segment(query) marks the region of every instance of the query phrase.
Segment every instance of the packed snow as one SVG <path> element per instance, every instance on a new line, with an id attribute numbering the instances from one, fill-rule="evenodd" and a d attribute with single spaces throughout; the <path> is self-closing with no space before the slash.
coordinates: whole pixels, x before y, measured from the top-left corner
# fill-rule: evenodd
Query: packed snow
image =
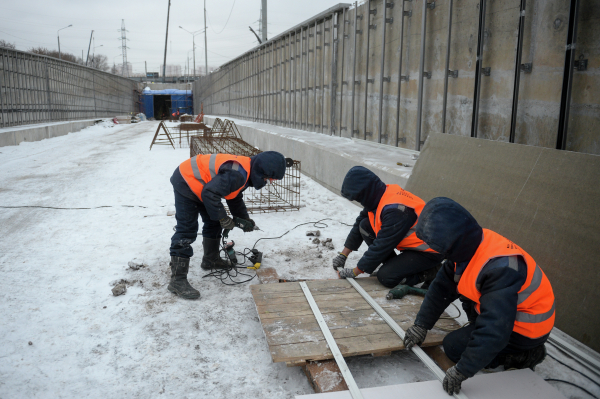
<path id="1" fill-rule="evenodd" d="M 288 398 L 314 392 L 300 368 L 272 362 L 248 285 L 259 281 L 227 286 L 200 269 L 201 240 L 195 241 L 189 281 L 203 296 L 197 301 L 183 300 L 167 291 L 170 238 L 175 224 L 173 194 L 169 179 L 174 169 L 189 156 L 189 149 L 157 146 L 148 151 L 157 123 L 151 122 L 120 126 L 107 121 L 73 134 L 46 140 L 0 148 L 0 398 L 117 397 L 230 398 Z M 280 239 L 260 240 L 256 247 L 264 253 L 262 267 L 274 267 L 282 279 L 336 279 L 330 262 L 337 252 L 313 241 L 305 232 L 319 229 L 322 238 L 331 238 L 336 250 L 341 250 L 348 230 L 361 209 L 303 175 L 301 182 L 302 208 L 295 212 L 252 215 L 261 230 L 245 234 L 235 229 L 231 234 L 237 249 L 251 248 L 259 238 L 276 237 L 292 230 Z M 346 359 L 359 388 L 435 379 L 431 372 L 412 354 L 402 350 L 387 357 L 364 356 Z M 536 371 L 543 376 L 575 382 L 598 395 L 600 388 L 548 358 Z M 577 388 L 556 384 L 557 389 L 572 398 L 589 398 Z M 114 296 L 111 290 L 121 282 L 127 289 L 124 295 Z M 354 267 L 362 252 L 352 253 L 347 266 Z M 556 351 L 551 353 L 575 367 L 582 368 Z"/>

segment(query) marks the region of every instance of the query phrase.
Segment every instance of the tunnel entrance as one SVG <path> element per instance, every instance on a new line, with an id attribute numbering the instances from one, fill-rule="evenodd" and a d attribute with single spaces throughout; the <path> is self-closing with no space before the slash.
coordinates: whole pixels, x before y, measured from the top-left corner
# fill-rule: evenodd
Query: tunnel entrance
<path id="1" fill-rule="evenodd" d="M 169 118 L 171 111 L 171 95 L 153 95 L 154 105 L 154 116 L 156 120 L 164 120 Z"/>

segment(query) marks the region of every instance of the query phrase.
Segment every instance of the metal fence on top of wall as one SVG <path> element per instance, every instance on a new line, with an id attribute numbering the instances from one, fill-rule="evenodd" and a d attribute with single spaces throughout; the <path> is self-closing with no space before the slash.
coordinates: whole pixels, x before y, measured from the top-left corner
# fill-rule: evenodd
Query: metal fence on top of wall
<path id="1" fill-rule="evenodd" d="M 352 137 L 419 150 L 429 132 L 442 132 L 575 151 L 600 154 L 600 23 L 600 0 L 539 0 L 528 3 L 524 0 L 367 0 L 361 5 L 339 4 L 250 50 L 194 83 L 195 112 L 199 114 L 201 102 L 206 114 L 228 116 L 345 137 Z"/>
<path id="2" fill-rule="evenodd" d="M 0 47 L 0 128 L 28 124 L 59 121 L 87 119 L 103 117 L 112 117 L 139 111 L 139 88 L 137 82 L 95 69 L 49 57 Z"/>

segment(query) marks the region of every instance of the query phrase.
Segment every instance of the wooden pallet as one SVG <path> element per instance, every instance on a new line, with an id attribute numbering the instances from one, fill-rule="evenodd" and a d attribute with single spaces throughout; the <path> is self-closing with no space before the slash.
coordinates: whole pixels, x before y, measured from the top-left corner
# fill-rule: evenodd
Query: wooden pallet
<path id="1" fill-rule="evenodd" d="M 333 358 L 310 307 L 298 283 L 287 283 L 252 285 L 251 289 L 269 348 L 273 362 L 286 362 L 293 365 L 308 361 L 317 361 Z M 344 357 L 368 354 L 383 355 L 405 348 L 402 341 L 377 314 L 358 292 L 346 280 L 318 280 L 306 282 L 323 315 L 334 338 Z M 400 300 L 386 300 L 385 296 L 389 290 L 381 285 L 376 278 L 360 278 L 356 280 L 386 311 L 402 328 L 406 329 L 412 325 L 423 299 L 417 296 L 408 296 Z M 423 346 L 440 345 L 447 332 L 437 328 L 452 329 L 460 327 L 455 320 L 441 319 L 428 335 Z"/>

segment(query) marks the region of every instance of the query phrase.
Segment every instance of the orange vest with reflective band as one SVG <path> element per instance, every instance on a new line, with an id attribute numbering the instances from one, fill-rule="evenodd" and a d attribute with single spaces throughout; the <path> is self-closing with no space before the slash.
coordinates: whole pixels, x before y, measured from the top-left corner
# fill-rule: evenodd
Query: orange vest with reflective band
<path id="1" fill-rule="evenodd" d="M 514 324 L 513 331 L 530 338 L 539 338 L 549 333 L 553 327 L 555 318 L 555 306 L 553 290 L 547 277 L 531 256 L 517 245 L 504 237 L 488 229 L 483 229 L 484 238 L 482 242 L 460 278 L 457 292 L 475 302 L 477 312 L 481 313 L 480 304 L 481 294 L 477 285 L 477 279 L 483 267 L 492 259 L 507 256 L 522 256 L 527 265 L 527 278 L 518 294 L 518 299 L 516 319 Z M 518 265 L 509 263 L 509 267 L 517 270 Z"/>
<path id="2" fill-rule="evenodd" d="M 371 226 L 376 235 L 377 235 L 381 228 L 381 221 L 380 216 L 384 207 L 388 205 L 399 205 L 399 208 L 407 207 L 413 209 L 417 216 L 417 222 L 425 203 L 423 200 L 411 193 L 403 189 L 397 184 L 387 185 L 387 188 L 379 203 L 378 207 L 375 213 L 371 212 L 368 213 Z M 415 229 L 417 223 L 416 221 L 403 240 L 398 244 L 396 248 L 401 251 L 406 250 L 420 251 L 434 253 L 438 253 L 432 249 L 423 241 L 416 237 Z"/>
<path id="3" fill-rule="evenodd" d="M 224 154 L 211 154 L 207 155 L 197 155 L 187 160 L 180 164 L 179 169 L 182 176 L 190 188 L 202 202 L 201 194 L 204 186 L 216 176 L 220 167 L 224 162 L 231 161 L 238 162 L 233 164 L 233 169 L 236 170 L 241 166 L 246 172 L 246 183 L 250 176 L 250 171 L 251 159 L 247 157 Z M 229 200 L 234 199 L 245 186 L 245 184 L 237 190 L 224 198 Z"/>

